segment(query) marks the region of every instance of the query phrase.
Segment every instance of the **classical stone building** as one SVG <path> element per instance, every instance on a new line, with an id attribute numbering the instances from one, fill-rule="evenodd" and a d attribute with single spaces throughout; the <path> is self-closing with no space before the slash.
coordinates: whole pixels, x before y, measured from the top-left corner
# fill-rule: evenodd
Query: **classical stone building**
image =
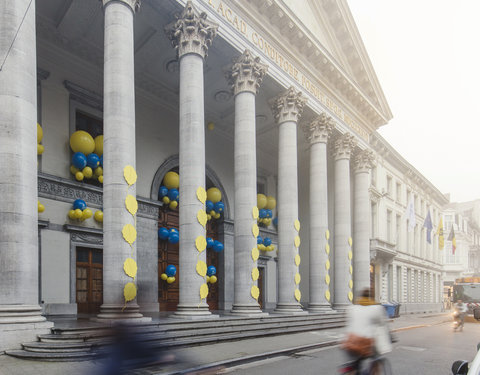
<path id="1" fill-rule="evenodd" d="M 404 207 L 407 186 L 419 195 L 419 207 L 435 206 L 444 202 L 435 188 L 403 161 L 376 133 L 392 116 L 345 0 L 303 1 L 286 0 L 260 1 L 199 0 L 193 1 L 84 0 L 64 1 L 1 0 L 0 51 L 3 59 L 0 74 L 0 224 L 0 333 L 3 337 L 1 350 L 22 340 L 50 326 L 42 315 L 89 314 L 101 321 L 116 319 L 147 319 L 151 312 L 168 311 L 185 318 L 207 318 L 218 310 L 248 317 L 271 313 L 297 314 L 345 309 L 357 289 L 369 287 L 374 273 L 376 295 L 384 300 L 398 297 L 397 279 L 421 282 L 431 287 L 423 299 L 435 304 L 440 273 L 434 249 L 426 249 L 430 257 L 426 262 L 411 248 L 392 250 L 394 240 L 370 232 L 372 197 L 378 202 L 377 216 L 396 202 L 384 196 L 379 184 L 371 186 L 370 170 L 378 157 L 386 172 L 395 170 L 402 182 L 402 201 L 391 210 L 398 216 Z M 73 152 L 68 143 L 72 134 L 82 129 L 94 136 L 103 135 L 103 175 L 81 181 L 71 164 Z M 261 226 L 257 234 L 257 192 L 276 198 L 278 225 Z M 214 187 L 221 191 L 224 210 L 220 217 L 203 224 L 205 205 L 203 190 Z M 171 208 L 158 197 L 165 175 L 172 171 L 180 175 L 178 207 Z M 79 220 L 69 213 L 76 199 L 83 199 L 91 212 L 103 211 L 104 222 L 90 218 Z M 179 244 L 159 240 L 157 230 L 162 227 L 179 229 Z M 219 254 L 203 248 L 206 236 L 221 241 L 225 248 Z M 271 238 L 276 251 L 257 251 L 257 235 Z M 177 266 L 176 281 L 167 284 L 161 277 L 167 265 Z M 216 266 L 218 282 L 207 284 L 203 264 Z M 36 151 L 36 121 L 43 127 L 43 153 L 38 157 Z M 391 296 L 382 291 L 387 279 L 394 281 Z M 37 213 L 37 198 L 44 209 Z M 409 299 L 406 287 L 400 294 Z"/>

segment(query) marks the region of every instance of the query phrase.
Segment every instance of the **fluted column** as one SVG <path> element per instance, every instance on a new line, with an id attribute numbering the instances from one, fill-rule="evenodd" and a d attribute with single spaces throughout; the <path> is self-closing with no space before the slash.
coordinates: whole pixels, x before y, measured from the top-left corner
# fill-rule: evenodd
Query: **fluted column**
<path id="1" fill-rule="evenodd" d="M 259 275 L 257 264 L 258 254 L 257 239 L 254 233 L 258 228 L 257 223 L 258 211 L 256 204 L 257 184 L 255 107 L 255 96 L 267 69 L 267 65 L 261 63 L 259 58 L 254 58 L 247 49 L 241 56 L 234 60 L 233 64 L 226 73 L 230 85 L 235 96 L 235 125 L 234 158 L 235 208 L 234 212 L 235 228 L 234 277 L 234 298 L 232 313 L 236 314 L 257 316 L 262 313 L 258 301 L 258 289 L 257 282 Z"/>
<path id="2" fill-rule="evenodd" d="M 371 206 L 369 193 L 370 181 L 370 170 L 373 166 L 374 158 L 373 152 L 369 150 L 363 150 L 354 155 L 354 200 L 353 205 L 354 209 L 353 228 L 353 282 L 355 291 L 360 291 L 366 288 L 370 288 L 370 214 L 370 210 Z"/>
<path id="3" fill-rule="evenodd" d="M 35 333 L 35 326 L 44 321 L 38 299 L 38 256 L 37 171 L 37 148 L 36 144 L 37 114 L 36 92 L 37 88 L 36 61 L 35 4 L 27 0 L 3 0 L 0 5 L 0 49 L 1 53 L 0 68 L 0 237 L 0 352 L 20 346 L 20 342 L 35 339 Z"/>
<path id="4" fill-rule="evenodd" d="M 103 255 L 103 303 L 96 319 L 142 319 L 136 299 L 127 302 L 124 293 L 125 286 L 136 281 L 124 271 L 124 262 L 129 258 L 137 261 L 136 241 L 130 244 L 122 236 L 125 225 L 135 226 L 135 218 L 126 208 L 126 196 L 136 197 L 136 184 L 126 181 L 124 173 L 125 167 L 129 166 L 135 170 L 135 95 L 134 72 L 134 14 L 139 5 L 139 0 L 103 0 L 104 12 L 104 168 L 103 201 L 104 218 L 103 227 L 104 242 Z"/>
<path id="5" fill-rule="evenodd" d="M 205 12 L 200 14 L 193 6 L 192 2 L 188 1 L 182 13 L 176 16 L 178 20 L 166 26 L 165 30 L 178 54 L 180 75 L 179 100 L 179 168 L 180 181 L 179 230 L 180 234 L 179 251 L 179 282 L 180 292 L 176 316 L 190 318 L 194 317 L 211 316 L 206 299 L 201 297 L 205 291 L 206 285 L 205 276 L 198 272 L 197 263 L 206 261 L 206 250 L 199 251 L 196 246 L 196 241 L 199 236 L 205 238 L 206 232 L 204 228 L 197 218 L 198 213 L 205 210 L 205 204 L 197 196 L 197 189 L 205 189 L 205 144 L 204 121 L 204 81 L 203 64 L 212 41 L 216 34 L 217 25 L 207 20 Z"/>
<path id="6" fill-rule="evenodd" d="M 331 274 L 330 259 L 330 243 L 329 245 L 330 232 L 328 226 L 328 189 L 327 166 L 327 143 L 333 129 L 334 125 L 332 118 L 323 113 L 310 123 L 303 127 L 310 146 L 310 245 L 309 268 L 309 288 L 310 292 L 309 307 L 309 312 L 319 312 L 331 310 L 331 301 L 330 278 Z"/>
<path id="7" fill-rule="evenodd" d="M 271 104 L 275 119 L 279 127 L 278 188 L 277 208 L 278 212 L 278 299 L 275 313 L 304 313 L 300 303 L 301 296 L 298 285 L 300 281 L 299 269 L 300 259 L 298 248 L 300 244 L 298 214 L 297 132 L 297 124 L 307 100 L 291 86 L 289 89 L 272 100 Z"/>
<path id="8" fill-rule="evenodd" d="M 352 247 L 353 242 L 351 236 L 351 201 L 350 196 L 351 192 L 350 187 L 350 157 L 356 144 L 353 135 L 346 133 L 337 138 L 334 145 L 335 167 L 335 176 L 334 221 L 335 225 L 334 246 L 334 257 L 335 261 L 334 266 L 334 308 L 338 310 L 343 310 L 353 301 L 353 265 L 352 260 L 353 256 Z"/>

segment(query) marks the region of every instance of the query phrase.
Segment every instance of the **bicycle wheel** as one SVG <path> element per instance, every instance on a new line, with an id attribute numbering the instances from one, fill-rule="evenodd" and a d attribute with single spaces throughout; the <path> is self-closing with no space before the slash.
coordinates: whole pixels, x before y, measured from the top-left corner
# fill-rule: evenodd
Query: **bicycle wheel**
<path id="1" fill-rule="evenodd" d="M 372 375 L 392 375 L 391 368 L 389 361 L 385 358 L 378 358 L 371 365 L 369 374 Z"/>

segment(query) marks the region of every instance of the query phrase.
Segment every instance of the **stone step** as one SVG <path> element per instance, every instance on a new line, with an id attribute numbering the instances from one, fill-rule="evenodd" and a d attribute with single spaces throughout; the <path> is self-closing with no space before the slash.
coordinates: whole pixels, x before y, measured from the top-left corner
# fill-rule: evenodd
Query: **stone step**
<path id="1" fill-rule="evenodd" d="M 33 360 L 48 361 L 52 361 L 56 362 L 63 361 L 82 361 L 91 360 L 96 357 L 96 353 L 91 351 L 75 352 L 66 352 L 50 353 L 36 352 L 21 350 L 11 350 L 6 352 L 6 354 L 17 358 Z"/>
<path id="2" fill-rule="evenodd" d="M 37 336 L 40 342 L 56 342 L 73 343 L 77 343 L 84 342 L 89 338 L 85 335 L 75 334 L 42 334 Z"/>
<path id="3" fill-rule="evenodd" d="M 91 350 L 93 344 L 84 342 L 79 343 L 57 342 L 59 343 L 43 342 L 32 342 L 22 344 L 23 349 L 27 351 L 34 352 L 50 353 L 54 353 L 65 352 L 63 353 L 72 352 L 87 352 Z"/>

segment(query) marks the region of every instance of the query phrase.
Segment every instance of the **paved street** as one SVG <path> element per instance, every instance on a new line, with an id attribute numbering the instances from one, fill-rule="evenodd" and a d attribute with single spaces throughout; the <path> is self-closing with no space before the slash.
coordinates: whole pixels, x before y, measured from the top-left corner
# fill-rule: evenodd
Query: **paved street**
<path id="1" fill-rule="evenodd" d="M 394 374 L 414 374 L 433 375 L 450 374 L 451 365 L 455 359 L 471 360 L 475 356 L 477 343 L 480 342 L 480 323 L 467 322 L 463 332 L 453 332 L 449 323 L 445 323 L 407 330 L 396 333 L 399 340 L 395 345 L 394 351 L 388 355 Z M 343 354 L 337 346 L 303 352 L 287 357 L 278 357 L 227 369 L 223 372 L 237 375 L 246 374 L 260 374 L 264 375 L 293 374 L 335 374 L 337 366 L 342 363 Z"/>

